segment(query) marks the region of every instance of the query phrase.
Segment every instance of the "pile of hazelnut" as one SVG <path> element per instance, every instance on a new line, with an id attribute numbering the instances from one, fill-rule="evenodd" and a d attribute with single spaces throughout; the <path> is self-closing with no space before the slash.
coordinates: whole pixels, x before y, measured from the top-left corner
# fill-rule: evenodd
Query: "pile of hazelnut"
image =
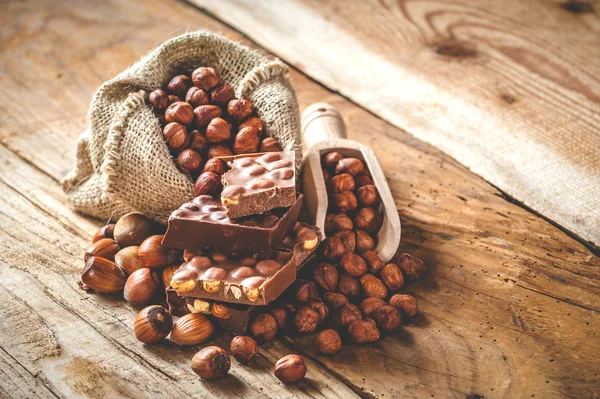
<path id="1" fill-rule="evenodd" d="M 330 355 L 340 351 L 343 339 L 360 344 L 377 341 L 383 334 L 388 334 L 398 329 L 403 319 L 413 317 L 417 312 L 417 301 L 413 296 L 399 292 L 405 284 L 418 280 L 426 273 L 426 267 L 420 259 L 405 253 L 396 257 L 393 262 L 385 264 L 375 251 L 377 234 L 382 224 L 380 198 L 371 178 L 362 161 L 356 158 L 347 158 L 338 152 L 330 152 L 322 158 L 323 173 L 328 187 L 329 210 L 326 220 L 325 228 L 327 237 L 320 246 L 315 264 L 306 266 L 308 274 L 307 279 L 299 279 L 284 293 L 283 298 L 268 314 L 259 315 L 249 329 L 255 337 L 272 338 L 278 330 L 308 334 L 321 330 L 316 337 L 317 348 L 323 354 Z"/>
<path id="2" fill-rule="evenodd" d="M 139 341 L 150 344 L 155 343 L 167 338 L 176 345 L 197 345 L 206 342 L 216 331 L 215 325 L 209 318 L 200 313 L 189 313 L 174 321 L 172 314 L 162 304 L 165 298 L 165 288 L 169 286 L 172 276 L 184 260 L 184 251 L 165 247 L 161 245 L 165 229 L 140 213 L 130 213 L 123 216 L 114 224 L 109 224 L 100 228 L 93 237 L 91 247 L 87 249 L 84 255 L 85 265 L 81 277 L 81 285 L 84 290 L 92 290 L 106 294 L 121 294 L 134 307 L 145 307 L 137 315 L 134 322 L 134 334 Z M 216 346 L 209 346 L 199 351 L 192 359 L 192 370 L 205 379 L 212 379 L 224 376 L 230 368 L 230 359 L 225 350 Z M 275 364 L 274 375 L 285 384 L 297 383 L 306 375 L 306 365 L 300 356 L 293 354 L 282 358 Z M 230 354 L 245 366 L 258 354 L 258 343 L 249 336 L 235 336 L 231 343 Z M 226 315 L 229 311 L 225 304 L 213 304 L 213 317 L 220 317 L 214 310 L 217 306 L 221 315 Z"/>
<path id="3" fill-rule="evenodd" d="M 148 97 L 148 101 L 161 123 L 164 139 L 180 171 L 187 173 L 195 182 L 195 195 L 213 194 L 220 189 L 219 175 L 223 172 L 224 164 L 217 157 L 260 152 L 281 151 L 282 147 L 275 137 L 266 137 L 266 130 L 262 120 L 255 115 L 252 102 L 245 99 L 236 99 L 233 87 L 222 83 L 218 73 L 213 67 L 199 67 L 192 72 L 191 76 L 185 75 L 175 76 L 167 85 L 166 90 L 158 89 L 151 92 Z"/>

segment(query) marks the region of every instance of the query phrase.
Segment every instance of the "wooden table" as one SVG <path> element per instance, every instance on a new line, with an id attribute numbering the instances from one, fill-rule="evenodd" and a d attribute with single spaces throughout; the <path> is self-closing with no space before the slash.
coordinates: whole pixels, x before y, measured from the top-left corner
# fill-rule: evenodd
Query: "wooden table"
<path id="1" fill-rule="evenodd" d="M 86 293 L 78 285 L 83 253 L 100 222 L 72 213 L 58 182 L 72 166 L 75 140 L 86 125 L 86 108 L 95 89 L 159 43 L 186 30 L 206 28 L 256 47 L 233 27 L 220 22 L 211 14 L 183 1 L 92 2 L 74 1 L 5 2 L 0 5 L 0 352 L 0 397 L 260 397 L 469 397 L 598 398 L 600 389 L 600 261 L 596 247 L 583 245 L 563 229 L 513 202 L 490 184 L 439 151 L 308 77 L 299 54 L 291 75 L 302 109 L 316 101 L 328 101 L 339 107 L 345 117 L 351 138 L 373 146 L 386 172 L 403 225 L 401 250 L 420 257 L 431 267 L 430 277 L 406 288 L 418 298 L 421 313 L 398 332 L 369 346 L 348 345 L 333 357 L 319 356 L 312 337 L 281 337 L 261 347 L 259 360 L 247 368 L 235 362 L 227 379 L 209 383 L 201 381 L 190 369 L 190 359 L 198 348 L 181 348 L 169 343 L 145 346 L 136 341 L 131 329 L 136 311 L 122 300 Z M 307 358 L 309 372 L 306 381 L 294 387 L 283 387 L 272 375 L 273 364 L 282 356 L 294 352 Z M 584 2 L 573 2 L 571 8 L 594 14 L 600 7 Z M 232 335 L 225 334 L 210 341 L 226 347 Z M 585 53 L 587 49 L 571 49 L 566 58 Z M 222 7 L 214 12 L 225 16 Z M 264 22 L 254 24 L 257 32 Z"/>

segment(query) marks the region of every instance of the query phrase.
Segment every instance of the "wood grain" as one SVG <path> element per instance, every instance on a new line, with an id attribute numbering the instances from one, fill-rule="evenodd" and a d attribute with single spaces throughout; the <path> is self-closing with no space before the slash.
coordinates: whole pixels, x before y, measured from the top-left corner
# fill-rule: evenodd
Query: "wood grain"
<path id="1" fill-rule="evenodd" d="M 100 83 L 121 71 L 160 42 L 182 31 L 205 27 L 249 44 L 242 36 L 193 8 L 177 2 L 130 2 L 117 0 L 110 3 L 64 2 L 11 3 L 3 6 L 0 36 L 0 228 L 0 395 L 16 397 L 184 396 L 315 397 L 472 397 L 594 397 L 599 390 L 600 260 L 586 248 L 544 220 L 505 199 L 499 191 L 445 155 L 324 88 L 297 71 L 291 73 L 302 109 L 314 101 L 332 102 L 343 114 L 350 138 L 372 146 L 386 172 L 403 225 L 401 249 L 422 257 L 431 269 L 429 278 L 406 289 L 418 297 L 421 313 L 397 333 L 369 346 L 348 345 L 331 359 L 317 355 L 312 337 L 282 337 L 262 347 L 257 364 L 247 368 L 234 363 L 230 377 L 218 383 L 204 383 L 191 373 L 189 362 L 196 348 L 179 348 L 170 344 L 146 346 L 136 341 L 131 331 L 135 310 L 120 299 L 85 293 L 77 286 L 82 254 L 99 223 L 69 211 L 58 181 L 72 165 L 75 138 L 85 127 L 85 115 L 91 94 Z M 309 380 L 295 388 L 285 388 L 272 377 L 272 366 L 279 357 L 295 351 L 309 357 Z M 211 343 L 228 346 L 230 335 L 217 336 Z"/>
<path id="2" fill-rule="evenodd" d="M 386 0 L 382 1 L 306 0 L 252 2 L 237 0 L 191 0 L 329 88 L 340 93 L 386 120 L 447 153 L 508 194 L 588 241 L 600 244 L 600 202 L 595 190 L 600 184 L 600 19 L 600 3 L 589 1 L 460 1 Z"/>

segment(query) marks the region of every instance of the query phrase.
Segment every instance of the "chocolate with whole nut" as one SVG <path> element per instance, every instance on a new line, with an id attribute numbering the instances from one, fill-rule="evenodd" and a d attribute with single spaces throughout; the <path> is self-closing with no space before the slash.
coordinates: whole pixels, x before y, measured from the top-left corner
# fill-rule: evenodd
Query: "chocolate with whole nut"
<path id="1" fill-rule="evenodd" d="M 296 200 L 295 179 L 295 153 L 291 151 L 285 152 L 281 151 L 249 156 L 234 157 L 229 164 L 231 169 L 222 175 L 222 182 L 224 187 L 221 193 L 221 202 L 227 209 L 227 215 L 231 218 L 238 218 L 255 214 L 262 214 L 272 209 L 292 206 Z"/>
<path id="2" fill-rule="evenodd" d="M 301 264 L 313 253 L 320 241 L 320 232 L 314 227 L 298 223 L 290 235 L 293 239 L 293 251 L 276 251 L 267 259 L 244 258 L 228 256 L 222 253 L 211 251 L 207 251 L 201 255 L 195 256 L 181 266 L 175 273 L 171 281 L 171 285 L 180 296 L 209 299 L 225 302 L 259 305 L 265 305 L 280 295 L 296 278 L 296 269 Z"/>
<path id="3" fill-rule="evenodd" d="M 278 209 L 264 214 L 242 219 L 231 219 L 225 214 L 226 209 L 219 201 L 208 195 L 202 195 L 197 197 L 191 202 L 184 204 L 169 217 L 168 228 L 162 243 L 166 247 L 185 249 L 204 249 L 208 247 L 230 255 L 266 257 L 278 246 L 295 226 L 302 203 L 303 196 L 299 194 L 294 205 L 287 209 Z"/>

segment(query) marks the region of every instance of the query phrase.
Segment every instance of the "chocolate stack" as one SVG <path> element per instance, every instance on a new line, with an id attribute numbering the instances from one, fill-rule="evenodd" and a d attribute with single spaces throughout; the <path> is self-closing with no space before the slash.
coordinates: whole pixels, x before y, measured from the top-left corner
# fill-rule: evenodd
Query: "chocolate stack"
<path id="1" fill-rule="evenodd" d="M 295 153 L 283 151 L 227 157 L 222 160 L 229 162 L 229 170 L 222 175 L 223 189 L 219 200 L 207 195 L 200 195 L 191 202 L 183 205 L 171 215 L 162 245 L 166 247 L 184 249 L 184 262 L 173 275 L 167 291 L 167 302 L 172 313 L 180 316 L 189 312 L 209 314 L 222 328 L 244 334 L 253 313 L 268 305 L 296 280 L 297 271 L 309 261 L 320 242 L 321 234 L 316 227 L 297 222 L 303 198 L 295 189 Z"/>

